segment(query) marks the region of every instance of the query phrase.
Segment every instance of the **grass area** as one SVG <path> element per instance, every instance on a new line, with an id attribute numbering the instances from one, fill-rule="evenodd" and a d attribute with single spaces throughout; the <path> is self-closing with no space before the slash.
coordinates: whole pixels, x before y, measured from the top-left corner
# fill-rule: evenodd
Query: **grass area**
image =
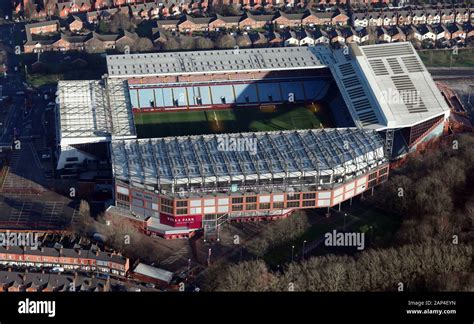
<path id="1" fill-rule="evenodd" d="M 388 212 L 369 205 L 356 202 L 356 204 L 346 210 L 348 213 L 345 221 L 346 227 L 346 231 L 353 232 L 361 232 L 365 233 L 366 249 L 368 244 L 372 245 L 372 243 L 377 247 L 389 244 L 400 225 L 400 219 L 396 217 Z M 331 213 L 334 214 L 328 219 L 321 218 L 315 221 L 313 225 L 301 236 L 282 245 L 270 250 L 263 258 L 270 266 L 274 267 L 291 261 L 291 246 L 295 245 L 294 254 L 295 261 L 302 255 L 303 243 L 306 240 L 308 244 L 323 237 L 325 233 L 330 232 L 334 229 L 342 230 L 344 223 L 344 217 L 340 214 Z M 306 255 L 324 255 L 334 253 L 353 253 L 355 249 L 349 248 L 328 248 L 322 244 Z M 307 211 L 310 213 L 309 217 L 322 217 L 322 211 Z"/>
<path id="2" fill-rule="evenodd" d="M 296 239 L 285 243 L 270 250 L 263 258 L 268 265 L 273 266 L 281 265 L 291 261 L 291 254 L 292 246 L 295 246 L 294 253 L 294 258 L 298 259 L 298 255 L 302 255 L 303 243 L 306 240 L 308 244 L 324 236 L 324 234 L 344 225 L 344 219 L 341 217 L 333 217 L 326 219 L 322 219 L 314 224 L 302 235 Z M 345 222 L 349 223 L 352 220 L 351 217 L 347 217 Z M 319 215 L 312 215 L 309 217 L 323 217 Z"/>
<path id="3" fill-rule="evenodd" d="M 137 131 L 139 137 L 157 137 L 222 133 L 242 132 L 251 131 L 267 131 L 301 129 L 319 128 L 323 125 L 328 126 L 329 120 L 324 113 L 319 112 L 318 109 L 311 105 L 306 106 L 302 105 L 296 106 L 284 106 L 273 109 L 243 108 L 236 108 L 221 110 L 213 110 L 147 113 L 135 114 L 135 120 Z"/>
<path id="4" fill-rule="evenodd" d="M 46 85 L 53 84 L 57 84 L 58 80 L 62 80 L 64 78 L 62 74 L 42 74 L 38 73 L 36 74 L 28 74 L 26 78 L 27 83 L 37 88 Z"/>
<path id="5" fill-rule="evenodd" d="M 40 87 L 44 85 L 56 84 L 58 80 L 98 80 L 107 71 L 104 57 L 98 54 L 89 54 L 81 52 L 46 52 L 41 54 L 40 61 L 38 61 L 38 55 L 33 53 L 25 54 L 19 56 L 20 63 L 22 67 L 21 72 L 26 74 L 25 78 L 28 83 L 35 87 Z M 24 66 L 28 67 L 25 70 Z"/>
<path id="6" fill-rule="evenodd" d="M 470 48 L 464 49 L 459 49 L 457 55 L 453 55 L 453 49 L 441 50 L 423 50 L 417 51 L 424 64 L 429 67 L 474 67 L 474 49 Z"/>
<path id="7" fill-rule="evenodd" d="M 39 87 L 47 85 L 56 84 L 60 80 L 84 80 L 99 79 L 101 74 L 96 71 L 98 70 L 88 69 L 79 69 L 76 71 L 67 71 L 63 73 L 29 73 L 26 77 L 27 83 L 34 87 Z"/>

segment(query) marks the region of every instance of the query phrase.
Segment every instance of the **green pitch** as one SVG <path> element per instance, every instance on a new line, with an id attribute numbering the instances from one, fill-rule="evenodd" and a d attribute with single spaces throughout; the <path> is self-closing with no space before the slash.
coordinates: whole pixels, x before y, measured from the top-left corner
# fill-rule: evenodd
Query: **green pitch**
<path id="1" fill-rule="evenodd" d="M 327 125 L 325 115 L 315 112 L 315 107 L 310 105 L 306 106 L 298 105 L 300 106 L 285 106 L 274 109 L 244 108 L 233 108 L 222 110 L 206 110 L 198 111 L 166 112 L 135 114 L 135 120 L 138 136 L 141 138 L 207 134 L 220 133 L 246 132 L 251 131 L 268 131 L 302 129 L 320 128 Z"/>

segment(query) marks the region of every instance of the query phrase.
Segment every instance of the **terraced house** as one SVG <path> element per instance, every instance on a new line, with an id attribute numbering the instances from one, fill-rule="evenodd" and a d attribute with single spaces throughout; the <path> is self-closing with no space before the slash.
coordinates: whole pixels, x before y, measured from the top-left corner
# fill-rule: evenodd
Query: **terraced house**
<path id="1" fill-rule="evenodd" d="M 459 24 L 470 23 L 474 13 L 472 9 L 461 8 L 457 9 L 439 9 L 416 10 L 382 11 L 356 12 L 352 14 L 351 20 L 352 26 L 356 27 L 379 26 L 384 26 L 397 25 L 401 26 L 406 25 L 430 25 L 459 23 Z"/>
<path id="2" fill-rule="evenodd" d="M 80 292 L 106 292 L 111 290 L 110 280 L 105 280 L 101 279 L 84 277 L 77 274 L 73 275 L 67 275 L 51 274 L 43 272 L 39 273 L 33 272 L 28 272 L 22 273 L 9 270 L 10 271 L 0 271 L 0 292 L 69 292 L 73 291 Z"/>
<path id="3" fill-rule="evenodd" d="M 120 254 L 113 252 L 106 252 L 95 249 L 90 249 L 78 248 L 74 249 L 43 247 L 34 248 L 30 247 L 6 246 L 8 247 L 0 246 L 0 264 L 8 266 L 56 267 L 62 267 L 66 269 L 76 270 L 79 269 L 86 271 L 98 271 L 106 273 L 110 273 L 124 277 L 129 269 L 129 259 L 124 257 Z"/>

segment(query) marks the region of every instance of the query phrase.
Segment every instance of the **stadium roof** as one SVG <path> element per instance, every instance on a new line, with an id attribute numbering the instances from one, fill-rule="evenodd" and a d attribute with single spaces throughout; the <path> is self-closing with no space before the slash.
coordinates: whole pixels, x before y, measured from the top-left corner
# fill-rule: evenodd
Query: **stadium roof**
<path id="1" fill-rule="evenodd" d="M 342 174 L 363 169 L 374 163 L 384 160 L 383 143 L 379 135 L 373 130 L 348 128 L 342 129 L 285 131 L 210 135 L 112 141 L 112 156 L 114 173 L 117 179 L 141 185 L 159 186 L 163 184 L 186 184 L 254 179 L 264 179 Z"/>
<path id="2" fill-rule="evenodd" d="M 126 81 L 116 80 L 109 80 L 106 87 L 104 81 L 94 80 L 86 81 L 58 81 L 59 101 L 59 120 L 61 145 L 66 145 L 110 140 L 112 137 L 117 138 L 135 138 L 136 135 Z"/>
<path id="3" fill-rule="evenodd" d="M 220 50 L 145 54 L 115 55 L 107 56 L 109 77 L 140 77 L 216 73 L 308 69 L 329 67 L 348 107 L 351 116 L 356 126 L 380 130 L 387 128 L 398 128 L 409 127 L 437 116 L 449 113 L 449 107 L 410 42 L 359 46 L 351 42 L 348 48 L 334 51 L 323 45 L 303 47 L 263 48 L 228 50 Z"/>
<path id="4" fill-rule="evenodd" d="M 330 67 L 356 125 L 360 127 L 379 129 L 409 127 L 437 116 L 449 113 L 449 108 L 429 73 L 418 56 L 411 43 L 407 42 L 360 46 L 353 43 L 349 44 L 349 48 L 332 52 L 328 49 L 323 47 L 315 47 L 315 54 Z"/>
<path id="5" fill-rule="evenodd" d="M 260 71 L 287 70 L 317 68 L 325 68 L 307 47 L 282 47 L 280 48 L 265 48 L 243 49 L 196 51 L 184 52 L 157 53 L 114 55 L 107 55 L 108 73 L 110 77 L 136 77 L 190 74 L 220 73 L 233 72 Z"/>

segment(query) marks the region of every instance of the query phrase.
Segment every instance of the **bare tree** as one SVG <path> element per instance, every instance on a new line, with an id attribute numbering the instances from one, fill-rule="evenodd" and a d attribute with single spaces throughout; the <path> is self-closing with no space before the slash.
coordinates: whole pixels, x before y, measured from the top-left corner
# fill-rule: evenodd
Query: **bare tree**
<path id="1" fill-rule="evenodd" d="M 229 35 L 222 35 L 218 36 L 215 42 L 215 44 L 216 48 L 220 49 L 224 49 L 233 48 L 236 44 L 235 39 L 233 36 Z"/>
<path id="2" fill-rule="evenodd" d="M 118 12 L 114 14 L 113 14 L 109 23 L 109 28 L 110 32 L 115 33 L 116 33 L 120 30 L 127 30 L 127 31 L 131 30 L 136 27 L 134 18 L 129 16 L 129 14 L 121 11 Z"/>
<path id="3" fill-rule="evenodd" d="M 79 207 L 79 213 L 85 216 L 91 217 L 90 216 L 90 207 L 89 203 L 85 200 L 81 200 Z"/>
<path id="4" fill-rule="evenodd" d="M 223 268 L 218 264 L 219 271 L 210 271 L 206 276 L 206 281 L 213 290 L 220 291 L 287 291 L 290 286 L 296 291 L 396 291 L 398 282 L 404 282 L 406 290 L 429 289 L 431 278 L 438 275 L 449 275 L 453 273 L 465 273 L 470 272 L 472 259 L 473 246 L 465 244 L 456 245 L 432 242 L 426 242 L 422 244 L 406 245 L 395 248 L 368 250 L 361 253 L 357 257 L 336 255 L 312 257 L 304 261 L 290 263 L 284 270 L 283 274 L 275 273 L 269 270 L 262 260 L 243 262 Z M 466 289 L 455 285 L 461 289 Z"/>
<path id="5" fill-rule="evenodd" d="M 252 44 L 252 43 L 250 39 L 247 35 L 239 35 L 235 38 L 236 44 L 237 46 L 241 48 L 246 48 L 251 46 Z"/>
<path id="6" fill-rule="evenodd" d="M 163 44 L 162 46 L 163 50 L 168 51 L 172 51 L 179 50 L 180 48 L 180 43 L 174 38 L 168 38 Z"/>
<path id="7" fill-rule="evenodd" d="M 134 50 L 140 52 L 145 52 L 153 50 L 154 47 L 152 42 L 149 38 L 145 37 L 141 37 L 135 42 L 134 46 Z"/>
<path id="8" fill-rule="evenodd" d="M 179 44 L 181 49 L 184 50 L 190 50 L 194 49 L 195 44 L 194 39 L 190 36 L 180 36 L 179 39 Z"/>
<path id="9" fill-rule="evenodd" d="M 210 38 L 199 36 L 195 38 L 195 48 L 198 49 L 212 49 L 214 48 L 214 44 Z"/>
<path id="10" fill-rule="evenodd" d="M 223 269 L 220 276 L 217 278 L 217 290 L 222 291 L 269 291 L 275 289 L 277 282 L 276 276 L 269 272 L 267 267 L 263 261 L 251 261 L 249 262 L 242 262 L 234 266 Z"/>
<path id="11" fill-rule="evenodd" d="M 36 11 L 36 6 L 33 1 L 29 1 L 25 3 L 24 11 L 25 15 L 26 18 L 31 19 L 34 15 Z"/>
<path id="12" fill-rule="evenodd" d="M 212 6 L 212 10 L 216 13 L 226 16 L 237 16 L 242 14 L 242 12 L 237 4 L 217 4 Z"/>

